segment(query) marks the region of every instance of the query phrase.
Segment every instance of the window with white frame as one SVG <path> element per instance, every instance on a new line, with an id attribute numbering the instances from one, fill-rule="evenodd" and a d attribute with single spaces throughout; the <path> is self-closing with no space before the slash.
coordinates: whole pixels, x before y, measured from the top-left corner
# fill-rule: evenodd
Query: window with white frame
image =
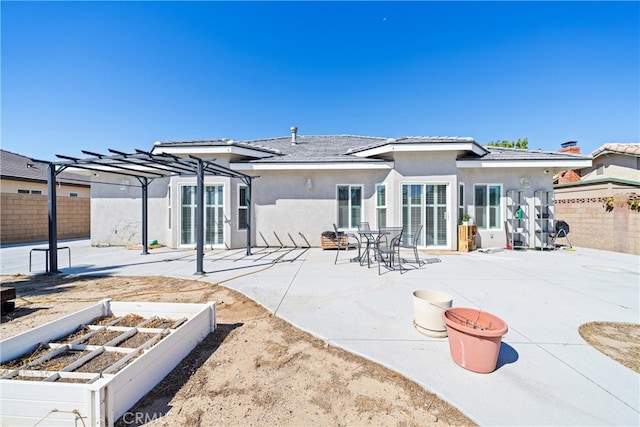
<path id="1" fill-rule="evenodd" d="M 474 184 L 474 191 L 475 222 L 478 228 L 483 229 L 497 229 L 501 228 L 501 185 L 493 184 Z"/>
<path id="2" fill-rule="evenodd" d="M 238 188 L 238 230 L 247 230 L 248 209 L 249 203 L 248 186 L 244 185 L 240 185 Z"/>
<path id="3" fill-rule="evenodd" d="M 363 190 L 361 185 L 339 185 L 337 188 L 338 210 L 338 228 L 355 229 L 362 220 L 362 194 Z"/>
<path id="4" fill-rule="evenodd" d="M 386 184 L 377 184 L 376 187 L 376 224 L 378 229 L 381 227 L 387 227 L 387 199 Z"/>

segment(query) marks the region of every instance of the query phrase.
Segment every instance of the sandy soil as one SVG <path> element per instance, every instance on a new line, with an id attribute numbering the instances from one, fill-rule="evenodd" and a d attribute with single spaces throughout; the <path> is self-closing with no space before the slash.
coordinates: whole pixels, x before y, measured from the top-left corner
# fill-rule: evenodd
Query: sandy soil
<path id="1" fill-rule="evenodd" d="M 581 326 L 579 330 L 580 334 L 585 341 L 604 354 L 640 374 L 640 324 L 624 323 L 598 322 L 591 322 Z"/>
<path id="2" fill-rule="evenodd" d="M 2 286 L 15 286 L 19 298 L 14 313 L 3 313 L 0 335 L 5 338 L 74 312 L 107 297 L 120 301 L 216 302 L 218 327 L 159 384 L 118 421 L 117 426 L 147 425 L 151 426 L 272 425 L 392 425 L 409 426 L 442 425 L 474 425 L 465 415 L 433 394 L 397 373 L 324 342 L 271 315 L 267 310 L 240 294 L 222 286 L 196 281 L 157 277 L 116 277 L 94 278 L 70 276 L 0 276 Z"/>

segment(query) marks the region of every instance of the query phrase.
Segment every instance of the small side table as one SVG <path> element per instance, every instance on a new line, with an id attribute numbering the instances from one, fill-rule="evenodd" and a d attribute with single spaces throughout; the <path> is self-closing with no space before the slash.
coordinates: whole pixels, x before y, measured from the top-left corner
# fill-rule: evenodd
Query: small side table
<path id="1" fill-rule="evenodd" d="M 49 271 L 49 248 L 34 248 L 30 250 L 29 255 L 29 272 L 31 272 L 32 268 L 32 252 L 36 251 L 37 252 L 45 252 L 45 259 L 46 271 Z M 63 247 L 57 247 L 57 251 L 66 249 L 68 252 L 68 257 L 69 269 L 71 266 L 70 251 L 70 247 L 66 246 L 61 246 Z"/>

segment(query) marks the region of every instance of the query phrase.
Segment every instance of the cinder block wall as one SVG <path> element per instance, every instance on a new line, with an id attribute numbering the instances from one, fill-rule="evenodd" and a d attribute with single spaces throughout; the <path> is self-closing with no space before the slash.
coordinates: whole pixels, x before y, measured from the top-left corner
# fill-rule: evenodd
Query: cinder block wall
<path id="1" fill-rule="evenodd" d="M 6 244 L 44 241 L 48 240 L 48 216 L 47 195 L 0 193 L 0 244 Z M 86 238 L 90 236 L 90 199 L 61 196 L 57 198 L 57 239 L 78 238 Z"/>
<path id="2" fill-rule="evenodd" d="M 555 217 L 568 223 L 570 227 L 569 237 L 573 245 L 585 247 L 640 255 L 640 212 L 631 210 L 627 204 L 628 192 L 613 194 L 609 191 L 601 191 L 600 194 L 589 194 L 584 197 L 574 197 L 556 193 L 555 204 Z M 603 204 L 608 197 L 614 197 L 614 204 L 613 209 L 607 209 Z M 566 243 L 565 239 L 559 239 L 558 243 Z"/>

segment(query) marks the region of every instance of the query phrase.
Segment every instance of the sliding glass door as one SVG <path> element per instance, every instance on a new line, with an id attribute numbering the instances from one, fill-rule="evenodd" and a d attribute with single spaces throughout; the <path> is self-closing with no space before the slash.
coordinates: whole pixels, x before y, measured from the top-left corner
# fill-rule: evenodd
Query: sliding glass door
<path id="1" fill-rule="evenodd" d="M 419 246 L 434 247 L 444 247 L 448 245 L 447 208 L 447 196 L 448 184 L 402 184 L 402 210 L 403 224 L 406 236 L 411 236 L 421 223 L 424 227 L 418 242 Z"/>
<path id="2" fill-rule="evenodd" d="M 204 244 L 218 245 L 223 243 L 223 227 L 224 223 L 223 218 L 223 185 L 206 185 L 204 197 L 205 198 L 204 211 Z M 181 222 L 180 245 L 196 245 L 196 223 L 197 201 L 196 199 L 197 187 L 190 185 L 181 186 Z"/>

